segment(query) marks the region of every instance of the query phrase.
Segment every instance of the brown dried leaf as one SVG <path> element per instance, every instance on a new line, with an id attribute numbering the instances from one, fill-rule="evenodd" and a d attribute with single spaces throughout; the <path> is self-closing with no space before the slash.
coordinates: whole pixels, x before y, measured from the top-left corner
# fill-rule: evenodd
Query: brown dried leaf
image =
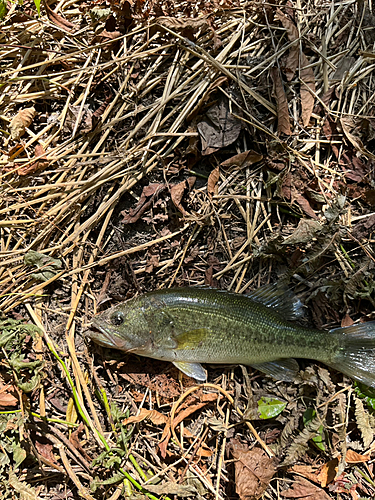
<path id="1" fill-rule="evenodd" d="M 12 161 L 25 151 L 25 148 L 23 144 L 19 143 L 18 143 L 10 149 L 8 153 L 8 160 L 11 161 Z M 13 169 L 13 167 L 10 168 Z"/>
<path id="2" fill-rule="evenodd" d="M 23 176 L 27 175 L 32 174 L 47 167 L 49 163 L 47 158 L 45 155 L 45 151 L 43 147 L 38 143 L 35 148 L 35 154 L 34 152 L 35 161 L 28 165 L 18 169 L 18 175 Z"/>
<path id="3" fill-rule="evenodd" d="M 186 408 L 180 411 L 176 417 L 174 418 L 172 426 L 174 428 L 181 422 L 186 418 L 196 411 L 200 409 L 204 406 L 210 402 L 215 401 L 216 401 L 217 397 L 217 394 L 213 393 L 203 394 L 202 399 L 203 401 L 194 405 L 190 405 Z"/>
<path id="4" fill-rule="evenodd" d="M 91 458 L 86 452 L 80 441 L 79 436 L 79 434 L 83 432 L 84 430 L 84 425 L 82 421 L 78 427 L 74 432 L 73 431 L 69 437 L 69 440 L 73 445 L 86 459 L 86 460 L 90 461 L 92 460 Z"/>
<path id="5" fill-rule="evenodd" d="M 210 457 L 213 455 L 213 451 L 209 448 L 207 444 L 203 442 L 196 452 L 196 456 L 205 457 Z M 188 428 L 184 427 L 183 433 L 184 437 L 195 440 L 197 436 L 191 432 Z"/>
<path id="6" fill-rule="evenodd" d="M 116 39 L 123 35 L 120 31 L 108 31 L 104 29 L 103 31 L 95 36 L 92 41 L 94 44 L 101 43 L 107 43 L 106 48 L 107 50 L 113 46 L 116 42 Z"/>
<path id="7" fill-rule="evenodd" d="M 35 447 L 40 455 L 49 462 L 55 464 L 57 463 L 56 459 L 52 451 L 53 449 L 53 445 L 48 439 L 43 436 L 39 435 L 37 435 L 34 441 Z"/>
<path id="8" fill-rule="evenodd" d="M 278 68 L 271 68 L 270 73 L 272 79 L 274 84 L 274 94 L 276 98 L 277 108 L 278 125 L 277 130 L 278 134 L 291 135 L 291 131 L 290 124 L 288 104 L 282 80 L 280 76 Z"/>
<path id="9" fill-rule="evenodd" d="M 281 188 L 281 195 L 287 200 L 291 200 L 293 187 L 293 177 L 291 172 L 287 172 L 284 177 L 283 180 Z"/>
<path id="10" fill-rule="evenodd" d="M 375 226 L 375 215 L 373 214 L 372 214 L 359 222 L 353 226 L 352 231 L 353 236 L 359 240 L 364 239 L 368 239 L 373 231 Z"/>
<path id="11" fill-rule="evenodd" d="M 148 410 L 145 408 L 141 408 L 139 415 L 130 417 L 123 421 L 123 425 L 127 425 L 133 423 L 138 423 L 146 419 L 151 421 L 155 425 L 161 425 L 166 424 L 169 420 L 167 416 L 161 413 L 156 410 Z"/>
<path id="12" fill-rule="evenodd" d="M 70 22 L 60 15 L 55 12 L 50 8 L 46 2 L 43 2 L 47 13 L 47 15 L 50 21 L 66 31 L 71 31 L 75 26 L 74 24 Z"/>
<path id="13" fill-rule="evenodd" d="M 194 405 L 190 405 L 185 409 L 180 411 L 173 421 L 173 429 L 186 418 L 196 411 L 200 409 L 208 403 L 217 399 L 217 394 L 212 393 L 208 393 L 201 396 L 202 402 Z M 171 432 L 169 418 L 164 429 L 162 436 L 158 445 L 162 457 L 165 458 L 167 450 L 168 443 L 171 437 Z"/>
<path id="14" fill-rule="evenodd" d="M 354 147 L 357 151 L 363 151 L 364 147 L 362 142 L 359 137 L 357 137 L 351 133 L 351 129 L 354 127 L 353 122 L 353 121 L 348 118 L 341 118 L 340 120 L 340 124 L 343 131 L 346 137 L 349 141 Z"/>
<path id="15" fill-rule="evenodd" d="M 299 64 L 299 44 L 297 43 L 291 47 L 283 69 L 288 81 L 291 81 Z M 278 7 L 276 10 L 275 20 L 279 20 L 284 28 L 286 29 L 289 41 L 293 42 L 299 38 L 299 33 L 297 28 L 293 22 L 286 16 L 282 12 Z"/>
<path id="16" fill-rule="evenodd" d="M 10 385 L 5 385 L 7 386 L 3 386 L 0 390 L 0 407 L 13 407 L 18 405 L 18 399 L 14 396 L 8 391 L 9 389 L 13 391 L 15 389 Z"/>
<path id="17" fill-rule="evenodd" d="M 311 466 L 305 465 L 295 465 L 293 466 L 288 468 L 288 472 L 295 473 L 302 476 L 315 482 L 319 482 L 318 476 L 319 472 L 319 468 Z"/>
<path id="18" fill-rule="evenodd" d="M 89 133 L 92 129 L 92 119 L 93 113 L 89 107 L 89 105 L 85 104 L 82 110 L 80 106 L 69 105 L 68 108 L 66 118 L 64 124 L 64 131 L 72 133 L 76 129 L 79 133 L 84 134 Z M 78 126 L 76 126 L 76 123 L 79 118 Z"/>
<path id="19" fill-rule="evenodd" d="M 264 156 L 252 150 L 248 150 L 233 156 L 226 160 L 219 165 L 224 168 L 232 167 L 245 168 L 249 166 L 262 160 Z"/>
<path id="20" fill-rule="evenodd" d="M 302 500 L 331 500 L 327 493 L 319 487 L 314 485 L 305 479 L 300 477 L 290 488 L 281 492 L 281 495 L 287 498 L 294 498 Z"/>
<path id="21" fill-rule="evenodd" d="M 338 468 L 339 461 L 338 457 L 334 459 L 329 461 L 323 465 L 317 477 L 317 478 L 320 483 L 321 487 L 325 487 L 329 484 L 333 482 L 336 476 Z"/>
<path id="22" fill-rule="evenodd" d="M 156 19 L 157 24 L 161 27 L 163 27 L 173 30 L 171 31 L 181 32 L 185 36 L 189 38 L 189 34 L 192 34 L 203 27 L 206 31 L 209 26 L 206 17 L 194 18 L 183 17 L 179 18 L 166 16 L 161 16 Z"/>
<path id="23" fill-rule="evenodd" d="M 366 462 L 370 460 L 370 455 L 362 455 L 354 451 L 355 450 L 348 449 L 346 454 L 345 461 L 350 464 L 356 464 Z"/>
<path id="24" fill-rule="evenodd" d="M 208 195 L 211 199 L 216 193 L 217 195 L 217 184 L 219 180 L 220 176 L 220 170 L 218 165 L 212 172 L 211 172 L 208 179 L 207 188 Z"/>
<path id="25" fill-rule="evenodd" d="M 301 117 L 304 128 L 308 126 L 314 107 L 314 103 L 315 99 L 313 93 L 315 93 L 315 79 L 314 75 L 313 68 L 309 67 L 308 68 L 309 62 L 307 58 L 303 52 L 301 55 L 301 69 L 300 74 L 301 84 L 300 88 L 301 106 Z"/>
<path id="26" fill-rule="evenodd" d="M 241 122 L 230 113 L 228 104 L 226 100 L 222 99 L 219 103 L 212 106 L 207 112 L 203 120 L 197 124 L 197 128 L 200 135 L 202 146 L 202 155 L 208 155 L 230 145 L 237 140 L 242 128 Z"/>
<path id="27" fill-rule="evenodd" d="M 267 488 L 276 471 L 273 458 L 270 458 L 261 448 L 255 447 L 249 451 L 247 446 L 242 445 L 238 440 L 232 439 L 230 443 L 231 451 L 235 460 L 235 475 L 236 491 L 241 500 L 256 500 L 260 498 Z"/>
<path id="28" fill-rule="evenodd" d="M 122 211 L 121 214 L 125 218 L 121 221 L 125 224 L 135 223 L 152 204 L 154 200 L 160 193 L 166 189 L 166 185 L 159 183 L 150 183 L 149 185 L 144 187 L 140 198 L 135 208 L 130 210 L 129 213 Z"/>
<path id="29" fill-rule="evenodd" d="M 190 123 L 196 116 L 204 103 L 208 101 L 212 93 L 222 86 L 222 85 L 228 81 L 228 77 L 224 76 L 220 76 L 215 80 L 211 83 L 207 90 L 203 94 L 201 98 L 200 98 L 198 102 L 189 114 L 186 119 Z M 194 128 L 187 131 L 196 131 Z M 195 138 L 191 138 L 190 140 L 195 140 Z"/>
<path id="30" fill-rule="evenodd" d="M 309 242 L 316 233 L 322 229 L 322 225 L 318 221 L 314 220 L 306 219 L 301 219 L 299 222 L 297 227 L 292 234 L 285 239 L 282 244 L 287 245 L 293 245 L 301 243 L 305 243 Z"/>
<path id="31" fill-rule="evenodd" d="M 319 218 L 317 216 L 311 207 L 309 202 L 308 201 L 304 196 L 300 194 L 296 194 L 296 195 L 294 199 L 305 213 L 314 219 L 315 219 Z"/>
<path id="32" fill-rule="evenodd" d="M 189 178 L 177 184 L 170 187 L 171 198 L 173 203 L 176 207 L 182 214 L 186 216 L 188 214 L 181 204 L 182 199 L 185 193 L 190 191 L 196 181 L 196 177 L 189 177 Z"/>
<path id="33" fill-rule="evenodd" d="M 344 317 L 341 321 L 341 327 L 346 327 L 351 326 L 355 323 L 354 322 L 349 315 L 349 314 L 346 313 Z"/>
<path id="34" fill-rule="evenodd" d="M 25 132 L 26 128 L 30 126 L 36 114 L 36 111 L 34 107 L 30 107 L 19 111 L 15 117 L 12 120 L 10 124 L 10 132 L 12 140 L 18 140 Z"/>

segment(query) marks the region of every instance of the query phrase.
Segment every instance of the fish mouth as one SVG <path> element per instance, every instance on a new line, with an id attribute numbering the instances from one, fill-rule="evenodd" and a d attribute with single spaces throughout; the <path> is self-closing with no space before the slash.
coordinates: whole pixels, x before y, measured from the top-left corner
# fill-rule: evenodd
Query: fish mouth
<path id="1" fill-rule="evenodd" d="M 87 337 L 88 337 L 96 343 L 104 347 L 117 348 L 117 345 L 112 335 L 104 328 L 96 324 L 95 319 L 91 324 L 88 330 L 85 332 Z"/>

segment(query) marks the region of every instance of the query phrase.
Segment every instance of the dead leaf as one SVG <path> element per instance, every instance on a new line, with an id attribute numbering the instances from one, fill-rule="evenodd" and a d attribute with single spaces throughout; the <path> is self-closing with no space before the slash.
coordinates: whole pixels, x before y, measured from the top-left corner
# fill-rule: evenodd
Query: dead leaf
<path id="1" fill-rule="evenodd" d="M 202 148 L 202 155 L 208 155 L 224 147 L 226 147 L 236 141 L 241 131 L 242 127 L 241 122 L 230 113 L 228 104 L 225 99 L 221 99 L 219 103 L 212 106 L 207 112 L 203 120 L 196 125 L 201 138 Z"/>
<path id="2" fill-rule="evenodd" d="M 318 478 L 319 468 L 317 467 L 305 465 L 295 465 L 293 466 L 288 468 L 288 472 L 297 474 L 302 476 L 313 481 L 318 482 Z"/>
<path id="3" fill-rule="evenodd" d="M 18 175 L 23 176 L 32 174 L 43 169 L 47 167 L 49 163 L 47 157 L 46 157 L 44 148 L 40 144 L 36 144 L 35 151 L 34 155 L 35 161 L 25 166 L 18 169 Z"/>
<path id="4" fill-rule="evenodd" d="M 154 268 L 158 267 L 160 259 L 159 254 L 149 253 L 149 256 L 148 256 L 145 268 L 145 272 L 148 273 L 152 273 L 154 269 Z"/>
<path id="5" fill-rule="evenodd" d="M 281 244 L 288 245 L 293 245 L 301 243 L 305 243 L 310 242 L 314 235 L 322 229 L 322 225 L 318 221 L 314 220 L 306 219 L 301 219 L 299 222 L 297 227 L 292 234 L 285 239 Z"/>
<path id="6" fill-rule="evenodd" d="M 295 43 L 290 49 L 283 69 L 288 81 L 291 81 L 298 67 L 300 67 L 300 74 L 301 84 L 300 88 L 301 106 L 301 117 L 304 128 L 306 127 L 309 123 L 314 106 L 314 95 L 310 92 L 315 92 L 315 79 L 313 69 L 308 67 L 309 65 L 309 61 L 303 52 L 300 53 L 300 48 L 298 43 Z M 277 8 L 275 19 L 280 21 L 287 32 L 288 38 L 291 42 L 298 40 L 299 36 L 298 30 L 294 23 Z"/>
<path id="7" fill-rule="evenodd" d="M 311 483 L 307 480 L 301 477 L 299 477 L 296 482 L 294 482 L 290 488 L 281 492 L 281 496 L 288 498 L 294 498 L 302 500 L 331 500 L 327 493 L 319 487 Z"/>
<path id="8" fill-rule="evenodd" d="M 370 163 L 367 165 L 362 162 L 356 155 L 354 151 L 349 151 L 342 153 L 336 145 L 331 143 L 330 146 L 337 159 L 339 159 L 345 173 L 345 177 L 356 182 L 360 182 L 368 175 Z M 327 117 L 323 125 L 323 132 L 328 140 L 337 140 L 342 138 L 342 134 L 338 130 L 337 124 L 329 117 Z M 348 130 L 347 133 L 351 133 Z M 343 131 L 345 130 L 341 127 Z"/>
<path id="9" fill-rule="evenodd" d="M 309 66 L 309 62 L 307 58 L 303 52 L 301 55 L 301 68 L 300 75 L 301 83 L 300 87 L 301 109 L 301 119 L 304 127 L 308 126 L 314 107 L 315 98 L 313 94 L 315 91 L 315 78 L 313 68 Z"/>
<path id="10" fill-rule="evenodd" d="M 208 179 L 207 188 L 207 192 L 209 197 L 212 198 L 216 193 L 217 195 L 217 184 L 219 180 L 220 176 L 220 170 L 218 165 L 212 172 L 211 172 Z"/>
<path id="11" fill-rule="evenodd" d="M 375 206 L 375 189 L 367 189 L 362 195 L 362 197 L 369 205 L 374 206 Z"/>
<path id="12" fill-rule="evenodd" d="M 224 76 L 220 76 L 215 80 L 211 83 L 207 90 L 204 92 L 202 96 L 189 114 L 186 119 L 190 123 L 196 116 L 204 103 L 206 103 L 209 99 L 211 94 L 219 88 L 228 81 L 228 77 Z M 196 131 L 192 129 L 191 131 Z M 191 138 L 194 139 L 196 138 Z"/>
<path id="13" fill-rule="evenodd" d="M 45 1 L 43 2 L 46 10 L 47 15 L 50 21 L 66 31 L 71 31 L 75 26 L 74 24 L 70 22 L 60 15 L 53 11 Z"/>
<path id="14" fill-rule="evenodd" d="M 217 400 L 217 394 L 213 393 L 209 393 L 201 395 L 201 402 L 194 405 L 189 405 L 186 409 L 181 409 L 177 416 L 174 419 L 172 425 L 173 429 L 186 418 L 196 411 L 200 409 L 204 406 L 213 401 Z M 171 437 L 171 431 L 170 424 L 169 420 L 168 420 L 163 432 L 162 436 L 158 445 L 160 450 L 161 456 L 165 458 L 167 450 L 167 446 L 169 441 Z"/>
<path id="15" fill-rule="evenodd" d="M 91 458 L 86 452 L 80 441 L 79 436 L 79 434 L 83 432 L 84 430 L 84 426 L 83 422 L 81 422 L 78 428 L 74 431 L 73 431 L 69 437 L 69 440 L 73 445 L 85 458 L 87 460 L 91 463 Z"/>
<path id="16" fill-rule="evenodd" d="M 146 487 L 148 491 L 157 495 L 176 495 L 180 497 L 188 497 L 192 496 L 197 497 L 197 491 L 194 485 L 182 485 L 171 481 L 167 481 L 167 482 L 160 484 L 155 485 L 147 483 Z"/>
<path id="17" fill-rule="evenodd" d="M 23 144 L 19 143 L 18 143 L 10 149 L 8 153 L 8 161 L 12 161 L 24 152 L 25 148 Z M 13 167 L 10 168 L 13 169 Z"/>
<path id="18" fill-rule="evenodd" d="M 209 27 L 209 25 L 206 17 L 194 18 L 182 17 L 180 18 L 164 16 L 156 17 L 156 22 L 159 27 L 164 28 L 164 27 L 181 34 L 191 40 L 193 38 L 193 34 L 199 30 L 206 31 Z"/>
<path id="19" fill-rule="evenodd" d="M 68 108 L 64 124 L 64 132 L 74 133 L 72 132 L 76 129 L 79 133 L 84 134 L 89 133 L 92 129 L 93 125 L 92 120 L 93 113 L 90 108 L 86 103 L 83 107 L 81 112 L 81 106 L 77 106 L 69 105 Z M 79 118 L 78 126 L 75 124 Z"/>
<path id="20" fill-rule="evenodd" d="M 0 390 L 0 407 L 13 407 L 18 405 L 18 399 L 9 391 L 15 391 L 12 385 L 7 385 L 3 386 Z"/>
<path id="21" fill-rule="evenodd" d="M 105 43 L 107 44 L 105 48 L 108 50 L 108 49 L 112 48 L 115 43 L 117 43 L 117 39 L 123 34 L 119 31 L 108 31 L 105 29 L 100 33 L 98 34 L 93 38 L 92 43 L 97 44 L 101 44 Z"/>
<path id="22" fill-rule="evenodd" d="M 293 177 L 291 172 L 287 172 L 283 178 L 281 189 L 281 195 L 287 200 L 291 200 L 293 187 Z"/>
<path id="23" fill-rule="evenodd" d="M 351 326 L 355 323 L 354 322 L 349 315 L 350 314 L 345 314 L 344 318 L 341 321 L 341 327 L 346 327 Z"/>
<path id="24" fill-rule="evenodd" d="M 283 84 L 278 68 L 271 68 L 270 73 L 274 86 L 274 90 L 273 92 L 276 98 L 277 108 L 277 113 L 278 123 L 277 130 L 278 134 L 291 135 L 289 112 L 287 98 L 285 93 Z"/>
<path id="25" fill-rule="evenodd" d="M 144 187 L 140 198 L 135 208 L 130 210 L 129 213 L 122 211 L 121 214 L 124 218 L 121 222 L 125 224 L 135 223 L 152 204 L 156 197 L 162 192 L 166 189 L 166 185 L 159 183 L 150 183 L 149 185 Z"/>
<path id="26" fill-rule="evenodd" d="M 344 134 L 349 141 L 357 151 L 363 151 L 364 147 L 362 142 L 359 137 L 356 136 L 351 133 L 351 128 L 355 127 L 354 126 L 352 122 L 353 121 L 348 118 L 341 118 L 339 121 Z"/>
<path id="27" fill-rule="evenodd" d="M 203 394 L 201 402 L 194 405 L 190 405 L 186 408 L 180 411 L 173 421 L 172 426 L 174 428 L 186 418 L 199 409 L 200 409 L 204 406 L 210 402 L 215 401 L 216 401 L 217 397 L 217 394 L 213 393 L 206 393 L 208 394 Z"/>
<path id="28" fill-rule="evenodd" d="M 220 166 L 224 168 L 232 167 L 245 168 L 249 166 L 262 160 L 264 156 L 252 150 L 248 150 L 241 153 L 237 154 L 222 162 Z"/>
<path id="29" fill-rule="evenodd" d="M 49 462 L 53 464 L 54 464 L 58 463 L 52 451 L 53 449 L 53 444 L 45 437 L 41 435 L 36 435 L 34 439 L 33 440 L 36 449 L 41 456 Z"/>
<path id="30" fill-rule="evenodd" d="M 196 456 L 205 457 L 211 457 L 213 454 L 213 452 L 206 443 L 203 442 L 201 446 L 199 448 L 195 453 Z M 183 433 L 186 438 L 195 440 L 197 436 L 191 432 L 188 428 L 184 427 Z"/>
<path id="31" fill-rule="evenodd" d="M 231 439 L 230 444 L 231 451 L 235 461 L 235 475 L 236 491 L 241 500 L 256 500 L 260 498 L 267 488 L 276 471 L 274 463 L 274 459 L 269 457 L 261 448 L 255 447 L 249 450 L 248 446 L 241 444 L 237 439 Z"/>
<path id="32" fill-rule="evenodd" d="M 15 117 L 12 120 L 10 124 L 10 132 L 12 140 L 18 140 L 25 132 L 26 128 L 30 126 L 36 114 L 36 111 L 34 107 L 30 107 L 19 111 Z"/>
<path id="33" fill-rule="evenodd" d="M 345 461 L 350 464 L 356 464 L 366 462 L 370 460 L 370 455 L 363 455 L 359 454 L 353 450 L 349 449 L 348 449 L 346 454 Z"/>
<path id="34" fill-rule="evenodd" d="M 372 231 L 373 232 L 374 231 L 375 223 L 375 215 L 373 214 L 371 215 L 370 215 L 353 226 L 352 230 L 352 234 L 356 239 L 360 240 L 369 238 Z"/>
<path id="35" fill-rule="evenodd" d="M 93 120 L 99 120 L 113 99 L 113 95 L 111 93 L 110 95 L 106 97 L 105 101 L 96 109 L 92 116 Z"/>
<path id="36" fill-rule="evenodd" d="M 336 476 L 338 468 L 339 460 L 340 459 L 336 458 L 329 461 L 323 465 L 317 477 L 319 482 L 320 482 L 321 487 L 325 487 L 329 484 L 333 482 Z"/>
<path id="37" fill-rule="evenodd" d="M 161 425 L 166 424 L 169 420 L 167 416 L 161 413 L 156 410 L 148 410 L 145 408 L 141 408 L 140 413 L 136 416 L 132 416 L 128 418 L 123 421 L 123 425 L 128 425 L 132 423 L 138 423 L 146 419 L 151 421 L 155 425 Z"/>
<path id="38" fill-rule="evenodd" d="M 314 211 L 311 207 L 309 202 L 308 201 L 304 196 L 300 194 L 295 194 L 294 199 L 303 211 L 308 215 L 314 219 L 318 218 Z"/>
<path id="39" fill-rule="evenodd" d="M 295 43 L 289 50 L 288 56 L 283 66 L 283 70 L 286 76 L 288 81 L 291 81 L 299 64 L 299 55 L 300 51 L 298 43 Z M 295 42 L 299 37 L 299 33 L 297 28 L 295 24 L 286 16 L 282 12 L 278 7 L 276 10 L 275 20 L 279 20 L 284 28 L 286 29 L 288 38 L 290 42 Z"/>
<path id="40" fill-rule="evenodd" d="M 189 177 L 189 178 L 177 184 L 170 187 L 171 198 L 173 202 L 176 207 L 182 214 L 186 216 L 188 214 L 181 204 L 182 199 L 185 193 L 189 192 L 192 188 L 196 180 L 196 177 Z"/>

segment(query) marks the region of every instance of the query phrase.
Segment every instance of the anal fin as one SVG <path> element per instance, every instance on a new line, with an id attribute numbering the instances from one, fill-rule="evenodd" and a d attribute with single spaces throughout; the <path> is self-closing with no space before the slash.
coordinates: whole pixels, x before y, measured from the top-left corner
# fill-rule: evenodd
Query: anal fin
<path id="1" fill-rule="evenodd" d="M 270 362 L 268 362 L 257 364 L 251 364 L 252 367 L 278 380 L 293 382 L 297 375 L 299 370 L 299 366 L 296 360 L 292 358 L 285 359 L 281 359 Z"/>
<path id="2" fill-rule="evenodd" d="M 205 371 L 200 363 L 188 362 L 176 362 L 178 361 L 172 363 L 182 372 L 188 376 L 193 378 L 199 381 L 206 381 L 207 376 Z"/>

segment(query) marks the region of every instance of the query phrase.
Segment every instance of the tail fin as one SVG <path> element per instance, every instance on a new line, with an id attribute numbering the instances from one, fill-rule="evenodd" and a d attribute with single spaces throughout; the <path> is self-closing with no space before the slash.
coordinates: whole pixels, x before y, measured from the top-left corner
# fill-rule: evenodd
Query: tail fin
<path id="1" fill-rule="evenodd" d="M 340 344 L 339 351 L 333 361 L 327 364 L 339 371 L 369 386 L 375 387 L 375 321 L 364 323 L 348 327 L 333 329 L 329 333 L 336 335 Z"/>

